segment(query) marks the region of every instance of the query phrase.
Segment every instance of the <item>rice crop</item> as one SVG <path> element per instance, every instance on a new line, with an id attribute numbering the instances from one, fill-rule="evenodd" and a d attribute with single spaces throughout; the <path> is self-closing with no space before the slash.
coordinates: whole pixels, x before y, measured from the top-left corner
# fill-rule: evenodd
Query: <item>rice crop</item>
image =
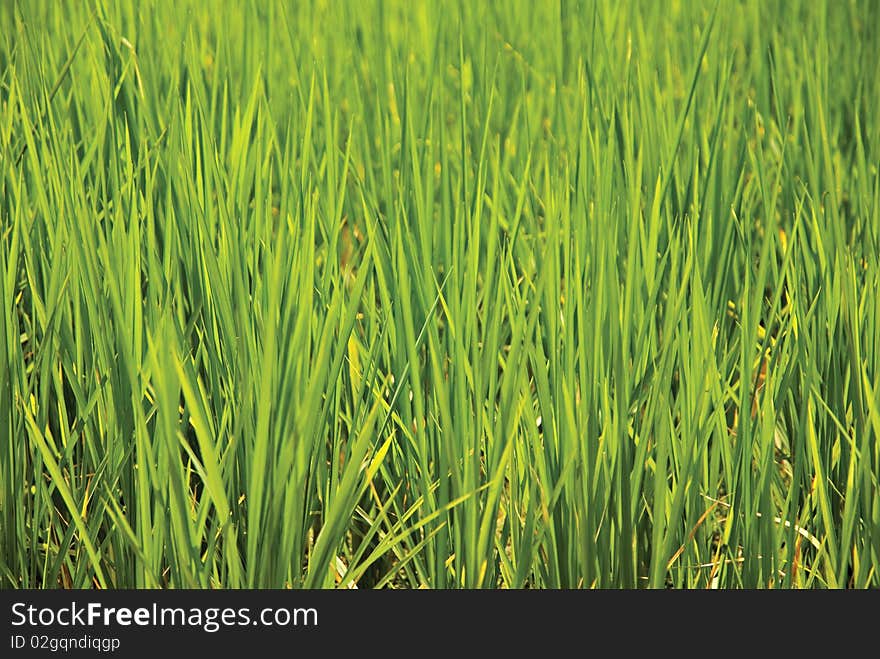
<path id="1" fill-rule="evenodd" d="M 880 588 L 880 214 L 880 4 L 871 0 L 602 0 L 207 2 L 196 0 L 31 0 L 0 2 L 0 588 Z"/>

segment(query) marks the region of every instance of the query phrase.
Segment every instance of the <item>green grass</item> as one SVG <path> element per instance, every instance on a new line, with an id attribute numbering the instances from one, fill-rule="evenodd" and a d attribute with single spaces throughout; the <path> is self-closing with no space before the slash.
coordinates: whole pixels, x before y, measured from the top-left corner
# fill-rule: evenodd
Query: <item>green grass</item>
<path id="1" fill-rule="evenodd" d="M 102 587 L 787 588 L 880 586 L 880 79 L 880 6 L 871 0 L 709 1 L 306 2 L 96 1 L 0 2 L 0 584 L 4 588 Z"/>

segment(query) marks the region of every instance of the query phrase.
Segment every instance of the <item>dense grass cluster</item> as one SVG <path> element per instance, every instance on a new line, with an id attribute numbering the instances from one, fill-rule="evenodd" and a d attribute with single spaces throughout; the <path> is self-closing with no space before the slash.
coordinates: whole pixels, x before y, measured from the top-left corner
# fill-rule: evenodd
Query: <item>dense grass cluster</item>
<path id="1" fill-rule="evenodd" d="M 875 1 L 697 1 L 310 2 L 30 1 L 0 4 L 0 586 L 5 587 L 864 587 L 880 585 L 880 97 L 880 8 Z"/>

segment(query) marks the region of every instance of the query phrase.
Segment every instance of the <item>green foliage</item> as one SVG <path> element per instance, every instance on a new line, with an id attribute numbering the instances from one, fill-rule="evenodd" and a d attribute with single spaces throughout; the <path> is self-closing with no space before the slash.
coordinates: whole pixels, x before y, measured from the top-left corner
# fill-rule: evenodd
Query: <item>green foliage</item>
<path id="1" fill-rule="evenodd" d="M 877 2 L 822 0 L 456 2 L 235 2 L 99 0 L 82 4 L 31 0 L 0 4 L 0 583 L 5 588 L 105 587 L 772 588 L 880 587 L 880 88 Z"/>

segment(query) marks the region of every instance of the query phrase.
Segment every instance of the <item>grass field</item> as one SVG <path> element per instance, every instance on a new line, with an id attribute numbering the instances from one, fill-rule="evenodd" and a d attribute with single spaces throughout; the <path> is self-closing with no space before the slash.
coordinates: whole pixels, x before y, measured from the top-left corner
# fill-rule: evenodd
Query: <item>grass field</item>
<path id="1" fill-rule="evenodd" d="M 407 0 L 264 2 L 0 1 L 0 585 L 4 588 L 304 587 L 485 588 L 860 588 L 880 586 L 880 43 L 880 2 L 826 0 L 411 2 Z"/>

